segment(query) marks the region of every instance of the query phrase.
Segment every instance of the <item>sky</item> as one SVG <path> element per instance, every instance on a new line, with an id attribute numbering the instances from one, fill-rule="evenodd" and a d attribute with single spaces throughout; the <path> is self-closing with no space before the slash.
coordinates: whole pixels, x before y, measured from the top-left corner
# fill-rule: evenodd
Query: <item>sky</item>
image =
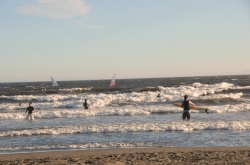
<path id="1" fill-rule="evenodd" d="M 114 73 L 118 79 L 139 78 L 178 77 L 224 75 L 233 75 L 250 74 L 250 0 L 211 0 L 207 1 L 195 0 L 137 0 L 58 0 L 0 0 L 0 78 L 0 82 L 15 82 L 50 81 L 50 75 L 58 81 L 73 80 L 88 80 L 111 79 Z"/>

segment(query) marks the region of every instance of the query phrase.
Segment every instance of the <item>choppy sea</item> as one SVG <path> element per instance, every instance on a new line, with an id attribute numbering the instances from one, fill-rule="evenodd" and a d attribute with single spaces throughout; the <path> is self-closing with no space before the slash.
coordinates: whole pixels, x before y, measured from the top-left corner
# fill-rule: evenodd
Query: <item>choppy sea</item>
<path id="1" fill-rule="evenodd" d="M 58 80 L 59 87 L 52 87 L 52 82 L 30 82 L 8 83 L 0 83 L 0 154 L 8 153 L 23 152 L 83 149 L 88 150 L 97 149 L 151 147 L 187 147 L 232 146 L 250 146 L 250 75 L 239 75 L 237 76 L 184 77 L 164 78 L 126 79 L 117 79 L 114 87 L 109 86 L 110 80 L 59 81 Z M 184 95 L 188 95 L 190 100 L 199 106 L 205 106 L 210 109 L 208 114 L 203 111 L 191 110 L 191 120 L 187 121 L 182 121 L 182 109 L 178 107 L 173 106 L 173 102 L 181 102 Z M 30 121 L 24 113 L 31 100 L 35 109 L 34 120 Z M 86 98 L 89 104 L 94 107 L 90 109 L 83 109 L 83 103 Z M 161 97 L 156 97 L 159 93 Z"/>

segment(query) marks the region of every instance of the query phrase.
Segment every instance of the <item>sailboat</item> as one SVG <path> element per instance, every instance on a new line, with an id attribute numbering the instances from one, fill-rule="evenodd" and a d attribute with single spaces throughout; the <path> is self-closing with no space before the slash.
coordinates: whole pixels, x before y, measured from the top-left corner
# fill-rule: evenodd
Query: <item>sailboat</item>
<path id="1" fill-rule="evenodd" d="M 115 86 L 115 81 L 116 75 L 115 73 L 111 81 L 110 86 Z"/>
<path id="2" fill-rule="evenodd" d="M 53 77 L 51 77 L 52 85 L 53 86 L 59 86 Z"/>

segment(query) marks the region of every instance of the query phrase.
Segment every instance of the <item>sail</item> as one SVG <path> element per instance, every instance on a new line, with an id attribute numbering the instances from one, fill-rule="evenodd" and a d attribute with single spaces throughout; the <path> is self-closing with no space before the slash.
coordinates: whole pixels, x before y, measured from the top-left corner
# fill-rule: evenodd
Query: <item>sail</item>
<path id="1" fill-rule="evenodd" d="M 115 85 L 115 81 L 116 75 L 115 73 L 111 81 L 110 86 L 114 86 Z"/>
<path id="2" fill-rule="evenodd" d="M 59 86 L 53 77 L 51 77 L 52 85 L 53 86 Z"/>

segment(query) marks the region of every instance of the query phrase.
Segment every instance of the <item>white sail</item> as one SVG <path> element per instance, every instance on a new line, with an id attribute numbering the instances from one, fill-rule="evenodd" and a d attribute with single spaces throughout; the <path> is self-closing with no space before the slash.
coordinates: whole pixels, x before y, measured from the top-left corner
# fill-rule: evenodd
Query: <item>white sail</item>
<path id="1" fill-rule="evenodd" d="M 53 77 L 51 77 L 52 85 L 53 86 L 59 86 Z"/>
<path id="2" fill-rule="evenodd" d="M 115 81 L 116 75 L 115 73 L 111 81 L 110 86 L 115 86 Z"/>

